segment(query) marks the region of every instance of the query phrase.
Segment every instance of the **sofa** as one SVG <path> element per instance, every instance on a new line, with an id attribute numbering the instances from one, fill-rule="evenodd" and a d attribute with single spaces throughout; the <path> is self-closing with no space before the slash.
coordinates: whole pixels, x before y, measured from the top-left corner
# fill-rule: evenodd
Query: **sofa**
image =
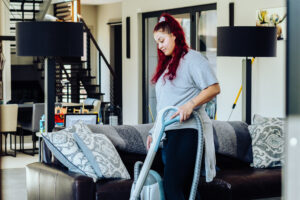
<path id="1" fill-rule="evenodd" d="M 52 155 L 47 147 L 43 142 L 44 158 L 42 163 L 33 163 L 26 166 L 27 196 L 29 200 L 42 199 L 47 199 L 64 200 L 69 199 L 84 200 L 128 200 L 130 195 L 131 186 L 134 180 L 130 179 L 101 179 L 96 182 L 91 178 L 81 174 L 70 171 Z M 220 144 L 214 144 L 218 149 L 216 152 L 217 174 L 213 181 L 209 183 L 205 182 L 205 177 L 201 177 L 198 189 L 198 194 L 200 194 L 202 200 L 233 200 L 254 199 L 274 197 L 281 197 L 281 167 L 259 169 L 251 167 L 249 162 L 246 162 L 230 154 L 222 153 L 225 149 L 221 150 Z M 144 161 L 146 153 L 125 151 L 120 148 L 116 148 L 131 177 L 133 177 L 133 168 L 136 161 Z M 101 125 L 89 125 L 90 129 L 95 133 L 99 133 L 99 127 L 102 131 L 121 130 L 123 126 L 115 126 Z M 163 176 L 163 167 L 160 150 L 156 156 L 153 163 L 152 168 Z M 136 130 L 141 130 L 141 126 L 148 126 L 145 130 L 149 129 L 150 125 L 140 125 Z M 134 130 L 134 126 L 129 129 L 127 125 L 127 134 Z M 146 134 L 142 138 L 145 145 Z"/>

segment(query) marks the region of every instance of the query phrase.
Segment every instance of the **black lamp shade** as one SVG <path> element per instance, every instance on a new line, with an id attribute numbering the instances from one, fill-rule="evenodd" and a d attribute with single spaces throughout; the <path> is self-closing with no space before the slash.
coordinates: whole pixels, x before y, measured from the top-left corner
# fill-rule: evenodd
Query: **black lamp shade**
<path id="1" fill-rule="evenodd" d="M 75 57 L 79 57 L 83 56 L 83 27 L 82 23 L 62 22 L 47 22 L 41 21 L 39 22 L 20 22 L 16 24 L 16 48 L 18 56 L 54 56 Z"/>
<path id="2" fill-rule="evenodd" d="M 246 26 L 232 26 L 228 27 L 217 27 L 217 56 L 227 56 L 250 57 L 272 57 L 276 56 L 276 44 L 277 40 L 276 33 L 276 27 L 268 27 Z"/>

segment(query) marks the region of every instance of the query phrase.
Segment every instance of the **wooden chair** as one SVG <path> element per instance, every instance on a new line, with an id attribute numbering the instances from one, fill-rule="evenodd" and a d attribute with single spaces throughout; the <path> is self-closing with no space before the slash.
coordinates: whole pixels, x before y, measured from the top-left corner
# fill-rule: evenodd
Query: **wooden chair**
<path id="1" fill-rule="evenodd" d="M 3 156 L 12 156 L 16 157 L 16 139 L 17 129 L 18 109 L 18 105 L 16 104 L 7 104 L 5 105 L 0 105 L 0 139 L 1 144 L 0 155 Z M 15 143 L 14 153 L 12 154 L 8 153 L 7 150 L 7 135 L 9 134 L 14 135 L 14 145 Z M 2 149 L 2 135 L 6 136 L 5 137 L 5 151 L 3 154 Z M 12 142 L 9 143 L 12 145 Z"/>

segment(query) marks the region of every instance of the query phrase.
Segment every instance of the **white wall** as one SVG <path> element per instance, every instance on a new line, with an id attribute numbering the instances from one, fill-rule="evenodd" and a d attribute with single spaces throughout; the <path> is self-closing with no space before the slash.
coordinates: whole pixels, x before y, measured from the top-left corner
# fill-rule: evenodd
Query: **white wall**
<path id="1" fill-rule="evenodd" d="M 122 15 L 122 3 L 112 3 L 114 4 L 109 4 L 101 5 L 97 7 L 97 20 L 97 40 L 100 47 L 108 61 L 109 63 L 110 57 L 110 26 L 106 24 L 109 22 L 117 21 L 121 21 Z M 104 100 L 105 101 L 110 101 L 110 73 L 108 68 L 105 64 L 103 60 L 102 59 L 101 66 L 101 84 L 102 93 L 105 93 Z M 127 95 L 125 94 L 123 93 L 123 95 Z"/>
<path id="2" fill-rule="evenodd" d="M 11 66 L 10 47 L 10 42 L 8 41 L 4 41 L 2 42 L 3 46 L 2 48 L 5 59 L 5 63 L 3 71 L 3 98 L 4 102 L 10 101 L 11 97 Z M 6 35 L 4 36 L 10 35 L 10 31 L 9 22 L 10 21 L 9 16 L 9 12 L 7 8 L 5 7 L 10 3 L 6 0 L 4 0 L 6 3 L 6 6 L 3 1 L 0 2 L 0 35 Z"/>
<path id="3" fill-rule="evenodd" d="M 123 119 L 124 124 L 134 124 L 142 122 L 142 42 L 141 38 L 142 32 L 142 28 L 141 13 L 166 9 L 176 8 L 206 4 L 211 3 L 217 3 L 218 21 L 218 26 L 227 26 L 229 23 L 229 0 L 219 0 L 215 1 L 209 0 L 188 0 L 184 1 L 176 0 L 165 0 L 167 1 L 155 0 L 150 1 L 144 0 L 123 0 L 122 13 L 122 21 L 124 25 L 127 15 L 131 20 L 131 36 L 131 59 L 126 59 L 126 49 L 123 48 Z M 268 116 L 284 116 L 285 100 L 285 41 L 278 41 L 278 52 L 276 58 L 257 58 L 253 65 L 253 74 L 252 113 L 257 113 Z M 227 120 L 231 110 L 231 107 L 241 85 L 242 79 L 241 72 L 242 58 L 219 57 L 217 60 L 217 74 L 221 87 L 221 93 L 218 98 L 218 111 L 217 115 L 219 120 Z M 279 7 L 285 6 L 285 0 L 254 0 L 250 1 L 240 0 L 235 1 L 235 25 L 255 25 L 256 17 L 256 9 Z M 240 96 L 238 104 L 230 120 L 242 120 L 241 109 L 241 104 L 242 100 Z M 126 45 L 126 29 L 123 25 L 123 47 Z"/>
<path id="4" fill-rule="evenodd" d="M 252 115 L 256 113 L 266 116 L 272 116 L 285 117 L 285 64 L 286 54 L 285 56 L 286 45 L 285 40 L 277 42 L 277 57 L 267 58 L 256 58 L 252 66 Z M 237 94 L 241 84 L 241 74 L 242 58 L 231 58 L 219 57 L 217 67 L 218 71 L 217 74 L 221 84 L 221 93 L 218 99 L 218 119 L 223 120 L 227 120 L 231 110 L 231 106 Z M 260 9 L 280 7 L 286 6 L 285 1 L 283 0 L 255 0 L 249 1 L 239 0 L 235 0 L 235 26 L 255 26 L 256 11 Z M 219 26 L 223 26 L 228 25 L 228 22 L 224 21 L 224 17 L 228 19 L 228 10 L 224 3 L 220 5 L 218 0 L 218 21 Z M 237 104 L 236 110 L 232 113 L 231 120 L 242 120 L 242 98 L 240 98 Z"/>

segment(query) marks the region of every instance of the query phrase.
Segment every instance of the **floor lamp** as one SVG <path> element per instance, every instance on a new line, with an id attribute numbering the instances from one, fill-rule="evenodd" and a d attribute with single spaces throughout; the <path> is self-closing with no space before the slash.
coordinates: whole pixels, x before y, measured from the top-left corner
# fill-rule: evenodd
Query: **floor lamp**
<path id="1" fill-rule="evenodd" d="M 268 27 L 246 26 L 231 26 L 227 27 L 217 27 L 217 56 L 243 57 L 247 57 L 243 62 L 243 84 L 243 89 L 242 93 L 243 97 L 243 103 L 242 118 L 247 124 L 251 124 L 251 96 L 252 76 L 251 59 L 248 57 L 275 57 L 276 55 L 277 38 L 276 35 L 276 27 Z"/>
<path id="2" fill-rule="evenodd" d="M 20 22 L 16 24 L 16 48 L 18 56 L 40 56 L 45 57 L 44 61 L 45 83 L 45 88 L 44 92 L 45 96 L 45 128 L 46 132 L 51 132 L 54 127 L 55 93 L 55 72 L 56 68 L 55 57 L 79 57 L 83 56 L 83 26 L 81 23 L 61 22 L 48 22 L 41 21 L 37 22 Z"/>

